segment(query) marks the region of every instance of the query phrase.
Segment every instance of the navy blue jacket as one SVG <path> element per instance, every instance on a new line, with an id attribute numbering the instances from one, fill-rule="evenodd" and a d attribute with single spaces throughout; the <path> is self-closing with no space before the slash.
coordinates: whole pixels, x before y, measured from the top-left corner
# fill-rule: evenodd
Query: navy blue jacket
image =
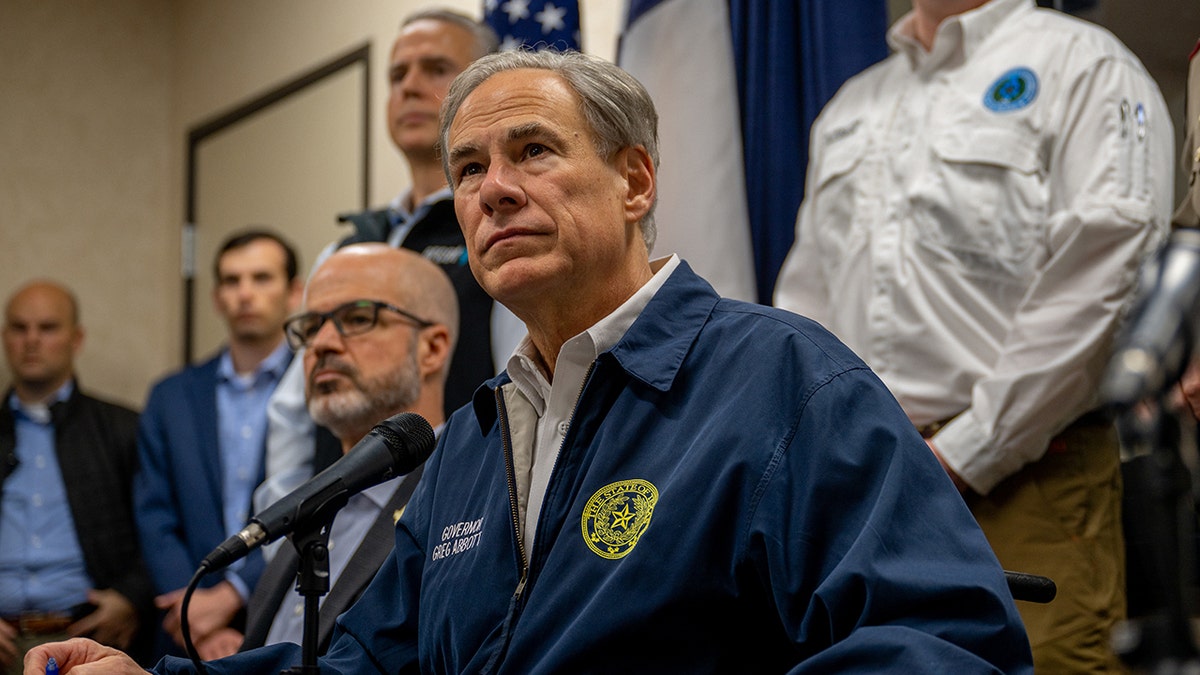
<path id="1" fill-rule="evenodd" d="M 153 387 L 141 416 L 138 431 L 139 466 L 134 482 L 135 513 L 146 562 L 159 594 L 185 587 L 205 556 L 226 539 L 224 520 L 216 400 L 219 354 L 204 363 L 186 368 L 165 378 Z M 265 565 L 260 553 L 255 552 L 236 573 L 251 592 Z M 209 587 L 225 578 L 223 574 L 211 574 L 201 581 L 201 587 Z"/>
<path id="2" fill-rule="evenodd" d="M 596 359 L 549 482 L 533 550 L 524 551 L 516 526 L 509 441 L 502 399 L 493 389 L 509 382 L 503 374 L 476 393 L 473 407 L 454 414 L 397 529 L 395 550 L 358 603 L 342 616 L 321 671 L 348 673 L 597 673 L 625 670 L 659 673 L 802 672 L 1032 672 L 1030 651 L 1000 566 L 951 482 L 884 386 L 857 357 L 817 324 L 785 311 L 719 298 L 707 283 L 681 264 L 616 346 Z M 211 672 L 266 672 L 299 658 L 296 648 L 274 647 L 218 663 Z"/>

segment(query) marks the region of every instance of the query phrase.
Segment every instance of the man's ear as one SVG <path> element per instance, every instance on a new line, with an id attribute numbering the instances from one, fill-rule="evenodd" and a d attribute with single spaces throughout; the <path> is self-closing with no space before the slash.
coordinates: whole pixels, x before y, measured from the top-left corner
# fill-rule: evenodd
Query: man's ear
<path id="1" fill-rule="evenodd" d="M 640 222 L 651 209 L 656 199 L 656 176 L 654 164 L 644 146 L 638 145 L 624 148 L 618 152 L 618 168 L 626 186 L 624 204 L 627 222 Z"/>
<path id="2" fill-rule="evenodd" d="M 440 373 L 444 376 L 445 372 L 448 368 L 452 346 L 450 342 L 450 333 L 446 326 L 438 323 L 421 330 L 417 342 L 417 363 L 420 374 L 423 380 L 431 374 Z"/>

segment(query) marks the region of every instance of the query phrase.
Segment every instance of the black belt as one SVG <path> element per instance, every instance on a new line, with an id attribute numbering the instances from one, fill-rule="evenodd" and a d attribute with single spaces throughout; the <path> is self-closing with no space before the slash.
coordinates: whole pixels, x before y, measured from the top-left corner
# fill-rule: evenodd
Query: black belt
<path id="1" fill-rule="evenodd" d="M 14 616 L 0 617 L 0 621 L 4 621 L 12 627 L 20 634 L 26 636 L 39 636 L 60 634 L 65 633 L 70 625 L 95 611 L 96 607 L 90 603 L 84 602 L 63 611 L 26 611 Z"/>

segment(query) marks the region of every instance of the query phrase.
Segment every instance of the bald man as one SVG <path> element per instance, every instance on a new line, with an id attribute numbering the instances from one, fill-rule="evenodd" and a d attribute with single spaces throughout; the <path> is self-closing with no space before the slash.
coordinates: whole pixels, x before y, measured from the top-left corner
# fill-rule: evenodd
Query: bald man
<path id="1" fill-rule="evenodd" d="M 444 392 L 458 329 L 458 305 L 451 279 L 434 263 L 412 251 L 377 243 L 348 245 L 329 257 L 307 284 L 304 312 L 289 319 L 285 327 L 291 348 L 302 351 L 307 412 L 338 439 L 345 455 L 378 423 L 400 412 L 418 413 L 436 427 L 442 425 Z M 331 589 L 321 602 L 318 634 L 319 654 L 328 646 L 335 618 L 354 603 L 392 549 L 396 522 L 422 473 L 417 470 L 354 495 L 332 523 L 329 540 Z M 283 552 L 272 559 L 248 603 L 246 637 L 228 627 L 196 645 L 202 659 L 217 658 L 244 649 L 282 642 L 303 641 L 303 597 L 294 591 L 299 556 L 286 544 Z"/>
<path id="2" fill-rule="evenodd" d="M 139 553 L 131 506 L 131 480 L 136 460 L 136 412 L 83 394 L 74 377 L 74 360 L 84 341 L 77 302 L 69 290 L 54 282 L 35 281 L 19 289 L 5 305 L 3 344 L 13 383 L 0 406 L 0 619 L 0 661 L 9 673 L 20 672 L 24 652 L 33 646 L 67 636 L 89 636 L 105 644 L 130 649 L 152 610 L 153 592 Z"/>

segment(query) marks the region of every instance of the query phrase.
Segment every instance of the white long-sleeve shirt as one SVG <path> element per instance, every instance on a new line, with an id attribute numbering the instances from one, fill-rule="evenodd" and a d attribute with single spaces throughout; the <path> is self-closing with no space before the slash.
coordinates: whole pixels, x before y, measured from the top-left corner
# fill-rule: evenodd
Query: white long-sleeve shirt
<path id="1" fill-rule="evenodd" d="M 943 21 L 928 53 L 913 38 L 910 14 L 888 32 L 893 55 L 848 82 L 823 111 L 812 130 L 806 196 L 798 217 L 797 240 L 777 281 L 776 305 L 818 319 L 848 344 L 880 375 L 917 426 L 954 417 L 933 439 L 944 459 L 973 489 L 983 493 L 1043 454 L 1051 438 L 1092 406 L 1114 333 L 1133 288 L 1138 264 L 1165 236 L 1172 204 L 1173 132 L 1162 95 L 1139 61 L 1107 31 L 1060 13 L 1036 8 L 1032 0 L 993 0 L 977 9 Z"/>

